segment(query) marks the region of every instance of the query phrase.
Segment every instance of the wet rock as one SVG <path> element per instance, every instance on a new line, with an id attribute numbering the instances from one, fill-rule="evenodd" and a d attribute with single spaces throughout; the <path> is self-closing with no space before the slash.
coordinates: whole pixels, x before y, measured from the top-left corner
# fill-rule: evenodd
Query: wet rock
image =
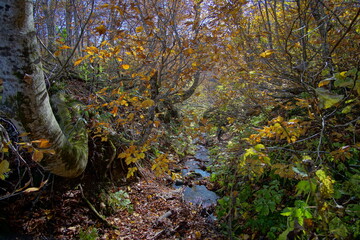
<path id="1" fill-rule="evenodd" d="M 202 175 L 200 173 L 193 171 L 195 172 L 191 172 L 187 173 L 185 177 L 188 179 L 191 179 L 202 178 Z"/>
<path id="2" fill-rule="evenodd" d="M 176 179 L 175 182 L 175 186 L 180 186 L 184 185 L 184 181 L 181 179 Z"/>

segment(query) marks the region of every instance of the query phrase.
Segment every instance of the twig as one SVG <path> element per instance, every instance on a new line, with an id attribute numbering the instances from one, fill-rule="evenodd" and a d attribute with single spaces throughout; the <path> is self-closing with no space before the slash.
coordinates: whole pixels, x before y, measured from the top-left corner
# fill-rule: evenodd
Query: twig
<path id="1" fill-rule="evenodd" d="M 336 125 L 333 127 L 344 127 L 348 126 L 357 121 L 360 120 L 360 117 L 357 117 L 357 118 L 345 124 L 340 125 Z"/>
<path id="2" fill-rule="evenodd" d="M 15 188 L 16 189 L 19 184 L 20 186 L 20 184 L 26 173 L 27 172 L 29 176 L 31 184 L 32 182 L 33 184 L 33 179 L 30 168 L 26 161 L 25 160 L 11 142 L 7 131 L 0 123 L 0 132 L 2 136 L 2 139 L 15 155 L 25 164 L 26 168 L 27 171 L 24 171 L 23 175 L 21 176 Z M 15 196 L 14 192 L 11 196 L 9 196 L 7 197 Z M 20 172 L 19 168 L 18 166 L 18 171 Z M 18 165 L 19 166 L 20 166 L 19 162 Z M 2 118 L 1 120 L 3 120 Z"/>
<path id="3" fill-rule="evenodd" d="M 350 31 L 353 25 L 356 21 L 356 20 L 360 14 L 360 9 L 359 7 L 358 11 L 352 21 L 349 26 L 345 32 L 336 43 L 332 49 L 331 48 L 330 55 L 331 55 L 338 46 L 340 43 L 344 38 Z"/>
<path id="4" fill-rule="evenodd" d="M 166 212 L 156 220 L 153 226 L 154 227 L 156 227 L 160 223 L 166 218 L 168 218 L 174 214 L 175 212 L 174 210 L 170 210 Z"/>

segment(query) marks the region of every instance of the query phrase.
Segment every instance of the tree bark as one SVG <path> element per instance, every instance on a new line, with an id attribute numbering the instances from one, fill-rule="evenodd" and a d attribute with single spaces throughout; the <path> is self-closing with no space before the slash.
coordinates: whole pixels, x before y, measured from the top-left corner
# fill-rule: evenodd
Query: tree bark
<path id="1" fill-rule="evenodd" d="M 65 177 L 75 177 L 80 175 L 84 170 L 87 164 L 88 157 L 87 134 L 83 122 L 79 122 L 70 130 L 70 112 L 66 106 L 59 104 L 58 109 L 59 116 L 63 124 L 64 129 L 62 129 L 56 119 L 51 107 L 44 79 L 34 25 L 33 14 L 33 0 L 0 0 L 0 77 L 3 81 L 3 90 L 2 103 L 0 106 L 0 114 L 4 115 L 8 118 L 17 126 L 19 131 L 30 133 L 29 140 L 47 139 L 55 151 L 54 155 L 46 154 L 45 158 L 41 161 L 41 165 L 47 170 L 57 175 Z"/>
<path id="2" fill-rule="evenodd" d="M 44 11 L 45 19 L 46 19 L 47 39 L 47 43 L 48 49 L 52 52 L 54 52 L 55 48 L 54 44 L 55 40 L 55 0 L 44 0 L 42 3 Z"/>

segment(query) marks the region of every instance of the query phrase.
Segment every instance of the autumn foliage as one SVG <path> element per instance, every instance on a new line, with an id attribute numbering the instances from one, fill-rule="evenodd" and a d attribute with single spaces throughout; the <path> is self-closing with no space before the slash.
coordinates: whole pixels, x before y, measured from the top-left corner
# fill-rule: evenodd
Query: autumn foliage
<path id="1" fill-rule="evenodd" d="M 222 197 L 218 202 L 216 216 L 229 239 L 352 239 L 360 237 L 359 203 L 360 193 L 360 144 L 359 140 L 360 80 L 360 7 L 356 1 L 277 0 L 227 1 L 223 0 L 159 1 L 127 1 L 94 1 L 79 1 L 69 7 L 64 1 L 36 8 L 37 27 L 42 45 L 45 73 L 50 93 L 64 91 L 74 96 L 73 101 L 82 102 L 82 118 L 72 120 L 86 122 L 92 151 L 91 160 L 100 160 L 101 176 L 116 181 L 122 177 L 129 180 L 141 175 L 144 168 L 150 169 L 158 176 L 180 177 L 169 166 L 191 152 L 195 140 L 207 144 L 212 154 L 211 179 Z M 41 161 L 44 154 L 55 154 L 44 138 L 30 142 L 1 142 L 0 179 L 5 180 L 11 172 L 8 156 L 14 143 L 36 162 Z"/>

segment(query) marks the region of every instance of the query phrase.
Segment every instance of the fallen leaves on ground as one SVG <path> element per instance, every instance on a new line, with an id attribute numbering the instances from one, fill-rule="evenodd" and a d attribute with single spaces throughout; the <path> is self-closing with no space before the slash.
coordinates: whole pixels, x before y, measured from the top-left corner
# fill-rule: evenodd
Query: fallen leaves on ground
<path id="1" fill-rule="evenodd" d="M 123 210 L 116 211 L 106 216 L 107 221 L 117 228 L 112 228 L 104 225 L 95 215 L 90 209 L 82 198 L 81 191 L 77 188 L 53 192 L 45 192 L 25 201 L 35 206 L 29 208 L 25 206 L 12 212 L 8 219 L 10 227 L 21 234 L 48 239 L 71 239 L 78 238 L 79 232 L 85 232 L 89 229 L 96 229 L 98 233 L 99 239 L 143 240 L 154 239 L 224 239 L 224 237 L 219 233 L 215 223 L 210 218 L 200 216 L 201 209 L 184 202 L 182 196 L 181 190 L 176 190 L 165 185 L 163 180 L 153 177 L 149 178 L 132 183 L 125 187 L 114 187 L 109 190 L 115 192 L 121 190 L 126 191 L 129 195 L 133 207 L 133 211 Z M 97 210 L 100 210 L 100 200 L 90 196 L 90 200 Z M 90 193 L 88 187 L 84 186 L 85 195 Z M 20 202 L 16 202 L 8 206 L 19 206 Z M 22 204 L 25 205 L 22 198 Z"/>

